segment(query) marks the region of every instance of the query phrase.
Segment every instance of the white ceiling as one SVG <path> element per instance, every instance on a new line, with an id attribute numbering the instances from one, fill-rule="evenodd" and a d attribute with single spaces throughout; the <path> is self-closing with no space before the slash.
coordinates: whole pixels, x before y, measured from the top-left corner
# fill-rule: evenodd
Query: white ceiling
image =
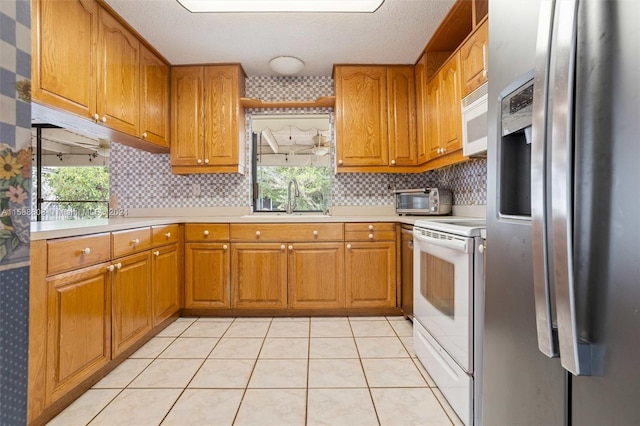
<path id="1" fill-rule="evenodd" d="M 307 64 L 299 75 L 331 75 L 333 63 L 414 64 L 431 36 L 455 0 L 386 0 L 375 13 L 252 13 L 248 14 L 232 13 L 190 13 L 175 0 L 104 0 L 172 64 L 240 62 L 248 75 L 274 75 L 267 65 L 271 59 L 282 55 L 299 57 Z"/>

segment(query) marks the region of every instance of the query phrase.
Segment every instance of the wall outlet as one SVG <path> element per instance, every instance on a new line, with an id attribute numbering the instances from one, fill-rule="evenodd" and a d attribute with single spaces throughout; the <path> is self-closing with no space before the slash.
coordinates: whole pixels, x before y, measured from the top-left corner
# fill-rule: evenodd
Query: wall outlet
<path id="1" fill-rule="evenodd" d="M 196 183 L 193 183 L 192 186 L 192 195 L 195 196 L 200 196 L 201 194 L 201 185 Z"/>

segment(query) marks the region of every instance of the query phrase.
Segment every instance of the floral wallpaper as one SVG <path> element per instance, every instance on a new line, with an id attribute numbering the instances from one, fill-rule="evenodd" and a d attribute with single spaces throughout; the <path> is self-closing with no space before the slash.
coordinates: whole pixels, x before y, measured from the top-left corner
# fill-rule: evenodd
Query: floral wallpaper
<path id="1" fill-rule="evenodd" d="M 31 171 L 31 148 L 27 147 L 16 152 L 6 144 L 1 144 L 0 150 L 0 262 L 17 251 L 20 246 L 29 244 L 30 211 Z"/>

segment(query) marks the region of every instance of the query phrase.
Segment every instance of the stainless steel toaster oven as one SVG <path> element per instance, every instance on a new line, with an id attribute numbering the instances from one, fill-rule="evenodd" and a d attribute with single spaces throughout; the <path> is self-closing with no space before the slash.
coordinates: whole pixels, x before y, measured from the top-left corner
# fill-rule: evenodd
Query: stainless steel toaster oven
<path id="1" fill-rule="evenodd" d="M 415 189 L 395 190 L 396 208 L 396 213 L 406 215 L 447 215 L 451 213 L 452 205 L 452 194 L 449 189 L 437 188 L 419 188 Z"/>

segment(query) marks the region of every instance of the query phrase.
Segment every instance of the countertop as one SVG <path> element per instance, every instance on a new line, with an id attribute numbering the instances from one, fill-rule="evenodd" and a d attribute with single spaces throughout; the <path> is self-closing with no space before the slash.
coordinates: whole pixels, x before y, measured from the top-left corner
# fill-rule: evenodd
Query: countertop
<path id="1" fill-rule="evenodd" d="M 137 216 L 117 217 L 106 219 L 75 220 L 44 222 L 32 222 L 31 227 L 31 241 L 70 237 L 116 231 L 141 227 L 177 223 L 301 223 L 364 222 L 393 222 L 412 225 L 418 220 L 424 219 L 433 220 L 447 220 L 453 217 L 478 217 L 478 214 L 468 214 L 468 211 L 456 212 L 456 216 L 401 216 L 389 213 L 388 209 L 368 209 L 348 208 L 349 212 L 355 214 L 345 214 L 345 210 L 337 210 L 337 214 L 326 215 L 314 214 L 259 213 L 247 214 L 231 210 L 221 210 L 222 214 L 208 214 L 192 209 L 179 209 L 172 211 L 140 211 L 132 212 Z M 144 213 L 162 214 L 162 216 L 144 216 Z M 365 210 L 372 214 L 364 214 Z"/>

